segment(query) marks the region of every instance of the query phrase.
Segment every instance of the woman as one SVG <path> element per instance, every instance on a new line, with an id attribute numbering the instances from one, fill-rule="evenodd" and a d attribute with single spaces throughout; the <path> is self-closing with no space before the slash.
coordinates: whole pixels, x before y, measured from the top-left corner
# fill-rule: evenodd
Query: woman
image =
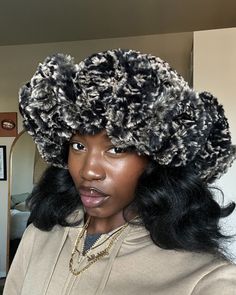
<path id="1" fill-rule="evenodd" d="M 23 116 L 25 129 L 32 135 L 43 158 L 52 165 L 45 173 L 28 200 L 31 211 L 30 221 L 8 275 L 4 294 L 40 295 L 65 294 L 136 294 L 185 295 L 234 294 L 236 290 L 236 267 L 225 258 L 222 242 L 226 238 L 220 231 L 219 220 L 234 211 L 234 203 L 223 208 L 213 199 L 214 190 L 208 185 L 225 172 L 235 157 L 235 148 L 232 144 L 227 121 L 222 107 L 210 93 L 196 93 L 167 63 L 156 57 L 131 50 L 117 49 L 92 55 L 77 65 L 70 57 L 59 54 L 48 58 L 38 68 L 31 81 L 22 88 L 20 94 L 20 109 Z"/>

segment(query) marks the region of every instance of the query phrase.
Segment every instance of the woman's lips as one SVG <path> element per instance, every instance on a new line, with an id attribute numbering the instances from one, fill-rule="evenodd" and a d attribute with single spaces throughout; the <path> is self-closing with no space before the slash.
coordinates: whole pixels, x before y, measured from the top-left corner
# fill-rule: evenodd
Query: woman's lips
<path id="1" fill-rule="evenodd" d="M 97 189 L 93 188 L 80 188 L 79 191 L 80 197 L 84 207 L 89 208 L 94 208 L 102 205 L 109 197 L 109 196 L 102 192 Z"/>

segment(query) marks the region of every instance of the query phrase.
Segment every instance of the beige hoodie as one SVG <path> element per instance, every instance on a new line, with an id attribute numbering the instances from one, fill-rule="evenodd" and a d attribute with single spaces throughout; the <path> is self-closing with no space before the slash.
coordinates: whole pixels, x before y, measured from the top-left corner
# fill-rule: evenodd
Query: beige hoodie
<path id="1" fill-rule="evenodd" d="M 78 276 L 73 275 L 69 270 L 69 262 L 71 254 L 77 235 L 81 231 L 83 224 L 74 228 L 55 226 L 50 232 L 44 232 L 30 225 L 25 232 L 7 278 L 3 295 L 101 295 L 126 295 L 130 294 L 141 295 L 150 295 L 154 294 L 163 295 L 236 295 L 236 266 L 207 254 L 199 254 L 181 251 L 164 250 L 153 244 L 147 231 L 142 226 L 128 226 L 122 233 L 112 247 L 109 255 L 96 262 Z M 82 260 L 77 268 L 82 268 L 86 261 Z M 100 247 L 107 247 L 105 243 Z"/>

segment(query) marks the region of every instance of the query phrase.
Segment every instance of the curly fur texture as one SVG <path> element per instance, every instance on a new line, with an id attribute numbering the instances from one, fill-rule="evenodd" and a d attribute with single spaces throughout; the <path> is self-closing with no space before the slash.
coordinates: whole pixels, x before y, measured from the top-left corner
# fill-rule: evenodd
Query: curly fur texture
<path id="1" fill-rule="evenodd" d="M 172 167 L 182 167 L 191 163 L 198 175 L 206 182 L 211 182 L 222 175 L 235 159 L 236 149 L 232 146 L 228 123 L 221 105 L 219 105 L 216 98 L 209 93 L 197 93 L 165 62 L 157 57 L 132 50 L 115 49 L 92 55 L 77 65 L 70 56 L 59 54 L 49 57 L 40 65 L 29 83 L 22 87 L 20 93 L 20 111 L 23 116 L 25 128 L 33 137 L 43 158 L 48 162 L 56 166 L 65 168 L 67 164 L 67 157 L 66 146 L 72 135 L 77 132 L 90 134 L 94 134 L 105 129 L 113 144 L 121 148 L 134 147 L 138 153 L 147 155 L 155 160 L 157 164 Z"/>

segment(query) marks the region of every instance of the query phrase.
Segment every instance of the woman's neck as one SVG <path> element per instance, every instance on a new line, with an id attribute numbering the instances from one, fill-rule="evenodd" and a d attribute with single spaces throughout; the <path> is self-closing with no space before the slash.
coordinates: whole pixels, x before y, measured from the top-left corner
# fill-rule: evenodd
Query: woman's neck
<path id="1" fill-rule="evenodd" d="M 126 222 L 126 220 L 122 217 L 124 216 L 118 216 L 111 218 L 100 218 L 91 216 L 87 231 L 89 234 L 101 233 L 99 234 L 108 233 L 125 224 Z"/>

